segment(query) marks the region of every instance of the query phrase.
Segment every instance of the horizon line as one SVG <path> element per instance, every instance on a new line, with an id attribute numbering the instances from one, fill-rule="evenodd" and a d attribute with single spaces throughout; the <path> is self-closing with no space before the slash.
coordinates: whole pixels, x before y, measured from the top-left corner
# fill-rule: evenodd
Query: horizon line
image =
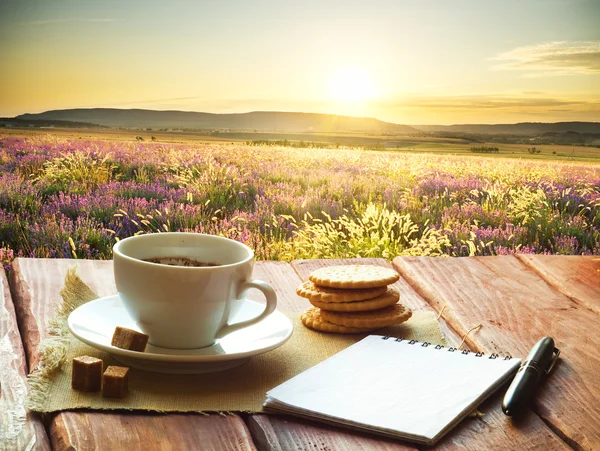
<path id="1" fill-rule="evenodd" d="M 506 125 L 529 124 L 549 124 L 572 123 L 589 123 L 600 124 L 600 121 L 587 120 L 565 121 L 550 122 L 540 121 L 526 121 L 497 123 L 499 122 L 487 123 L 480 122 L 474 123 L 454 123 L 450 124 L 430 123 L 401 123 L 382 120 L 372 116 L 357 116 L 345 115 L 334 113 L 324 113 L 300 111 L 264 110 L 258 110 L 230 113 L 215 113 L 204 111 L 182 110 L 171 109 L 133 108 L 105 107 L 77 107 L 75 108 L 52 109 L 36 113 L 31 113 L 27 112 L 11 117 L 6 117 L 0 116 L 0 119 L 19 119 L 19 116 L 27 114 L 35 115 L 59 111 L 82 110 L 110 110 L 133 111 L 173 112 L 192 113 L 219 115 L 239 115 L 257 113 L 276 113 L 299 114 L 309 114 L 327 116 L 335 116 L 348 118 L 365 119 L 372 119 L 389 124 L 404 126 L 442 126 L 447 127 L 456 126 L 479 125 Z M 66 122 L 79 122 L 70 120 Z"/>

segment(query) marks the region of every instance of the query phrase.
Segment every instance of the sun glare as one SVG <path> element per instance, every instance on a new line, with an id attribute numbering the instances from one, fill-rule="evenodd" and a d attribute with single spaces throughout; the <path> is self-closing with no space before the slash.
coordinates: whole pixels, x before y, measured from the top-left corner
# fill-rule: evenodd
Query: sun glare
<path id="1" fill-rule="evenodd" d="M 330 88 L 331 96 L 336 100 L 346 102 L 358 102 L 370 99 L 375 95 L 372 78 L 368 72 L 359 68 L 343 68 L 332 74 L 330 82 Z"/>

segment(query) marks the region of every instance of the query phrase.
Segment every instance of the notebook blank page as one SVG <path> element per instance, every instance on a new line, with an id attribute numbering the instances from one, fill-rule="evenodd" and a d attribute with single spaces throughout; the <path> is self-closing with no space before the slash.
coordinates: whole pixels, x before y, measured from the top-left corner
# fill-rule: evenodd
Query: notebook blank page
<path id="1" fill-rule="evenodd" d="M 370 336 L 268 392 L 267 396 L 280 402 L 309 412 L 313 412 L 407 435 L 424 437 L 430 440 L 456 419 L 469 413 L 492 387 L 518 366 L 519 359 L 491 359 L 487 356 L 478 357 L 474 354 L 464 355 L 460 351 L 450 352 L 447 348 L 437 349 L 432 345 L 424 348 L 420 343 L 398 342 L 393 339 L 384 340 L 381 336 Z"/>

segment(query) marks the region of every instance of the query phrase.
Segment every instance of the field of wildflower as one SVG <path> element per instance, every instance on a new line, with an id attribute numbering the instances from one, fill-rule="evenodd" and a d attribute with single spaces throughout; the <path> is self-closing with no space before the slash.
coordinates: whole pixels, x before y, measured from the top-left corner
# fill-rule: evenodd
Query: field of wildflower
<path id="1" fill-rule="evenodd" d="M 118 240 L 138 233 L 184 231 L 218 234 L 244 242 L 255 249 L 258 259 L 283 260 L 338 257 L 382 257 L 390 259 L 398 255 L 455 256 L 511 254 L 515 253 L 600 254 L 600 165 L 529 161 L 469 156 L 452 156 L 344 149 L 305 149 L 227 144 L 177 144 L 71 140 L 50 135 L 30 138 L 0 137 L 0 259 L 5 266 L 16 256 L 110 259 L 112 245 Z"/>

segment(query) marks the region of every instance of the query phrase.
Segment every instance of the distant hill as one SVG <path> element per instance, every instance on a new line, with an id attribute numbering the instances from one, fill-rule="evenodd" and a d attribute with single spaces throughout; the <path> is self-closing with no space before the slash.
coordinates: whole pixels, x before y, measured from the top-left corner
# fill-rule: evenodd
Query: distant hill
<path id="1" fill-rule="evenodd" d="M 480 124 L 466 124 L 445 126 L 443 125 L 413 125 L 414 128 L 427 132 L 444 132 L 497 135 L 506 134 L 528 136 L 538 136 L 547 133 L 563 133 L 572 132 L 592 134 L 596 134 L 600 133 L 600 122 L 573 122 L 541 123 L 529 122 L 527 123 L 505 124 L 496 124 L 492 125 Z"/>
<path id="2" fill-rule="evenodd" d="M 549 132 L 543 133 L 535 138 L 535 142 L 542 143 L 570 145 L 600 146 L 600 133 L 581 133 L 570 131 L 565 133 Z"/>
<path id="3" fill-rule="evenodd" d="M 235 114 L 217 114 L 197 112 L 173 111 L 162 111 L 135 109 L 92 108 L 94 109 L 78 109 L 56 110 L 35 114 L 24 114 L 16 117 L 22 120 L 52 120 L 86 122 L 110 127 L 168 129 L 225 130 L 250 130 L 278 132 L 355 132 L 368 133 L 419 134 L 419 131 L 409 126 L 385 122 L 372 118 L 362 118 L 327 114 L 280 112 L 255 112 Z"/>
<path id="4" fill-rule="evenodd" d="M 93 128 L 104 128 L 101 125 L 90 123 L 59 120 L 25 120 L 17 118 L 0 118 L 0 127 L 18 127 L 23 128 L 27 127 L 50 128 L 66 128 L 70 127 Z"/>
<path id="5" fill-rule="evenodd" d="M 163 111 L 136 109 L 93 108 L 81 109 L 52 110 L 37 114 L 22 114 L 13 119 L 13 123 L 5 126 L 21 126 L 29 121 L 36 121 L 33 126 L 48 125 L 77 127 L 94 125 L 103 127 L 202 130 L 307 133 L 317 132 L 326 133 L 342 133 L 355 132 L 369 134 L 384 134 L 417 135 L 423 132 L 447 134 L 451 137 L 455 134 L 486 135 L 507 135 L 533 137 L 539 137 L 548 133 L 553 134 L 577 133 L 588 135 L 600 134 L 600 122 L 578 122 L 494 124 L 420 125 L 409 126 L 381 121 L 374 118 L 368 118 L 312 113 L 282 112 L 256 112 L 229 114 L 219 114 L 171 110 Z M 577 137 L 589 141 L 591 136 Z"/>

